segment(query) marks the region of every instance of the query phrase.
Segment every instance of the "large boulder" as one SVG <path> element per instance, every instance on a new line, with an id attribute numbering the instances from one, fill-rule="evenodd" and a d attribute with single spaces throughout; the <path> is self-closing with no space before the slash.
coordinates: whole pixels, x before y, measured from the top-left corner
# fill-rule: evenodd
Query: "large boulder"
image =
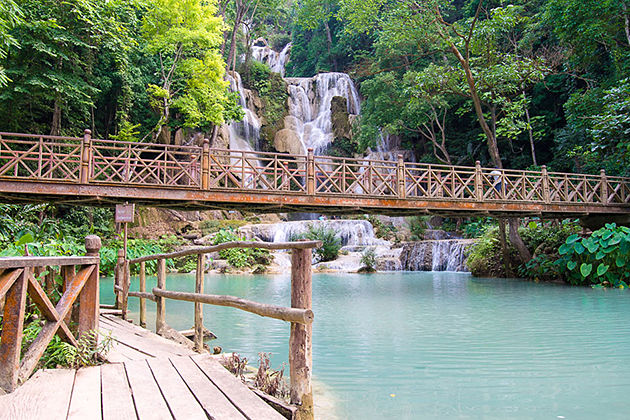
<path id="1" fill-rule="evenodd" d="M 347 102 L 346 98 L 339 96 L 332 97 L 331 106 L 331 118 L 333 134 L 335 139 L 339 139 L 344 138 L 350 140 L 352 137 L 351 126 L 347 109 Z"/>
<path id="2" fill-rule="evenodd" d="M 306 153 L 303 148 L 303 146 L 297 133 L 293 129 L 284 128 L 277 132 L 274 138 L 274 146 L 277 151 L 281 153 L 288 153 L 294 155 L 303 155 Z"/>

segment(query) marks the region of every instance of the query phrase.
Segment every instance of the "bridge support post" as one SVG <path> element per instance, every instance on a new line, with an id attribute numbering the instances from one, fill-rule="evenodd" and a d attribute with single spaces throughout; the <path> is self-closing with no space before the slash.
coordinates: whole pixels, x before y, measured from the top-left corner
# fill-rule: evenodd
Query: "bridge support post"
<path id="1" fill-rule="evenodd" d="M 309 148 L 307 152 L 306 173 L 306 187 L 308 195 L 315 195 L 315 171 L 314 156 L 314 152 L 312 148 Z"/>
<path id="2" fill-rule="evenodd" d="M 314 420 L 312 386 L 311 382 L 312 372 L 312 324 L 303 324 L 292 322 L 291 325 L 289 346 L 290 384 L 290 402 L 298 406 L 297 420 Z M 312 305 L 312 249 L 293 249 L 291 259 L 291 308 L 310 309 Z"/>
<path id="3" fill-rule="evenodd" d="M 478 201 L 483 201 L 483 189 L 482 170 L 481 166 L 480 161 L 476 161 L 475 166 L 475 200 Z"/>
<path id="4" fill-rule="evenodd" d="M 398 198 L 402 199 L 406 198 L 406 193 L 405 172 L 403 155 L 399 154 L 397 158 L 397 186 Z"/>
<path id="5" fill-rule="evenodd" d="M 203 141 L 202 156 L 201 164 L 202 168 L 201 175 L 202 176 L 201 181 L 201 186 L 203 190 L 207 190 L 209 187 L 209 168 L 210 164 L 209 147 L 209 141 L 206 137 Z"/>
<path id="6" fill-rule="evenodd" d="M 80 178 L 80 182 L 84 184 L 89 182 L 90 169 L 91 153 L 91 130 L 87 129 L 84 132 L 81 150 L 81 155 Z"/>
<path id="7" fill-rule="evenodd" d="M 541 170 L 542 183 L 543 193 L 543 201 L 546 203 L 551 203 L 549 178 L 547 169 L 546 165 L 542 165 Z"/>
<path id="8" fill-rule="evenodd" d="M 608 204 L 608 185 L 606 173 L 604 169 L 601 169 L 600 174 L 601 182 L 600 180 L 601 190 L 601 201 L 604 205 Z"/>

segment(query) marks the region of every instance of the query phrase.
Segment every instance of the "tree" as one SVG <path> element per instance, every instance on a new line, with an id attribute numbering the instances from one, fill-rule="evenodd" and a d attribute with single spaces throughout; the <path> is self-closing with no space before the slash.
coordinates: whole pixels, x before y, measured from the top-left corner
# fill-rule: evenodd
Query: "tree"
<path id="1" fill-rule="evenodd" d="M 206 128 L 213 125 L 218 126 L 231 117 L 234 110 L 234 98 L 227 94 L 227 83 L 223 79 L 225 67 L 219 53 L 224 26 L 221 18 L 217 16 L 216 1 L 182 0 L 155 0 L 152 8 L 143 17 L 142 30 L 148 53 L 156 55 L 159 59 L 159 75 L 160 85 L 149 84 L 148 89 L 154 108 L 160 113 L 160 118 L 154 130 L 154 137 L 157 141 L 167 144 L 171 142 L 168 124 L 174 107 L 182 116 L 184 126 Z"/>
<path id="2" fill-rule="evenodd" d="M 10 48 L 19 48 L 19 45 L 16 39 L 12 36 L 10 32 L 22 19 L 23 14 L 21 10 L 13 0 L 5 0 L 0 5 L 0 62 L 5 59 Z M 10 80 L 6 75 L 4 67 L 0 66 L 0 87 L 6 86 Z"/>

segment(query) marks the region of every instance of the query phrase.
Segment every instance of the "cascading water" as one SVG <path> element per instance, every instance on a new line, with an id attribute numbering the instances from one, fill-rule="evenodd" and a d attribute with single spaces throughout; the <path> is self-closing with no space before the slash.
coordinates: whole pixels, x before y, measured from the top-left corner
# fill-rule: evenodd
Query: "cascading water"
<path id="1" fill-rule="evenodd" d="M 333 134 L 331 118 L 331 104 L 334 97 L 338 96 L 346 99 L 348 114 L 357 116 L 360 112 L 360 99 L 357 89 L 348 75 L 344 73 L 322 73 L 312 78 L 285 78 L 289 86 L 289 116 L 285 118 L 285 127 L 293 130 L 297 135 L 305 151 L 309 148 L 313 148 L 316 155 L 324 153 L 333 139 Z"/>
<path id="2" fill-rule="evenodd" d="M 250 95 L 249 91 L 244 89 L 240 75 L 236 72 L 232 72 L 226 75 L 226 77 L 230 84 L 230 90 L 239 94 L 239 103 L 245 114 L 243 121 L 233 122 L 228 125 L 228 129 L 230 140 L 230 149 L 242 150 L 246 150 L 250 151 L 255 150 L 259 140 L 261 123 L 256 114 L 251 109 L 247 99 Z"/>
<path id="3" fill-rule="evenodd" d="M 317 220 L 313 221 L 301 221 L 287 222 L 272 224 L 260 224 L 243 226 L 240 230 L 249 239 L 257 238 L 266 242 L 286 242 L 297 236 L 307 232 L 310 225 L 317 228 L 322 226 L 334 230 L 340 239 L 343 246 L 374 246 L 387 244 L 387 242 L 376 237 L 374 231 L 373 226 L 366 220 Z"/>
<path id="4" fill-rule="evenodd" d="M 413 271 L 467 271 L 466 264 L 466 249 L 474 242 L 470 240 L 454 239 L 448 240 L 433 240 L 414 242 L 408 243 L 404 245 L 400 256 L 402 270 Z"/>
<path id="5" fill-rule="evenodd" d="M 267 64 L 273 72 L 279 73 L 283 77 L 285 73 L 285 67 L 288 60 L 290 51 L 292 44 L 288 43 L 279 53 L 275 51 L 267 45 L 261 46 L 253 46 L 251 52 L 254 60 Z"/>

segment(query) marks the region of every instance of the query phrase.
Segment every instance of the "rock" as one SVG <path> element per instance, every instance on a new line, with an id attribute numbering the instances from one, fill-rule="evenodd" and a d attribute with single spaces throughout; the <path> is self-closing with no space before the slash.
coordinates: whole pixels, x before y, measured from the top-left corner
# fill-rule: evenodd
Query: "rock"
<path id="1" fill-rule="evenodd" d="M 333 134 L 335 139 L 345 138 L 350 140 L 352 137 L 351 127 L 349 119 L 349 114 L 347 111 L 347 102 L 346 98 L 339 96 L 332 97 L 331 106 L 331 118 Z"/>
<path id="2" fill-rule="evenodd" d="M 307 153 L 303 148 L 303 146 L 296 132 L 290 129 L 285 128 L 277 132 L 274 139 L 274 146 L 277 151 L 281 153 L 287 153 L 295 155 L 303 155 Z"/>
<path id="3" fill-rule="evenodd" d="M 211 148 L 222 149 L 229 149 L 229 131 L 227 125 L 223 124 L 220 128 L 217 136 L 214 142 L 210 146 Z"/>

